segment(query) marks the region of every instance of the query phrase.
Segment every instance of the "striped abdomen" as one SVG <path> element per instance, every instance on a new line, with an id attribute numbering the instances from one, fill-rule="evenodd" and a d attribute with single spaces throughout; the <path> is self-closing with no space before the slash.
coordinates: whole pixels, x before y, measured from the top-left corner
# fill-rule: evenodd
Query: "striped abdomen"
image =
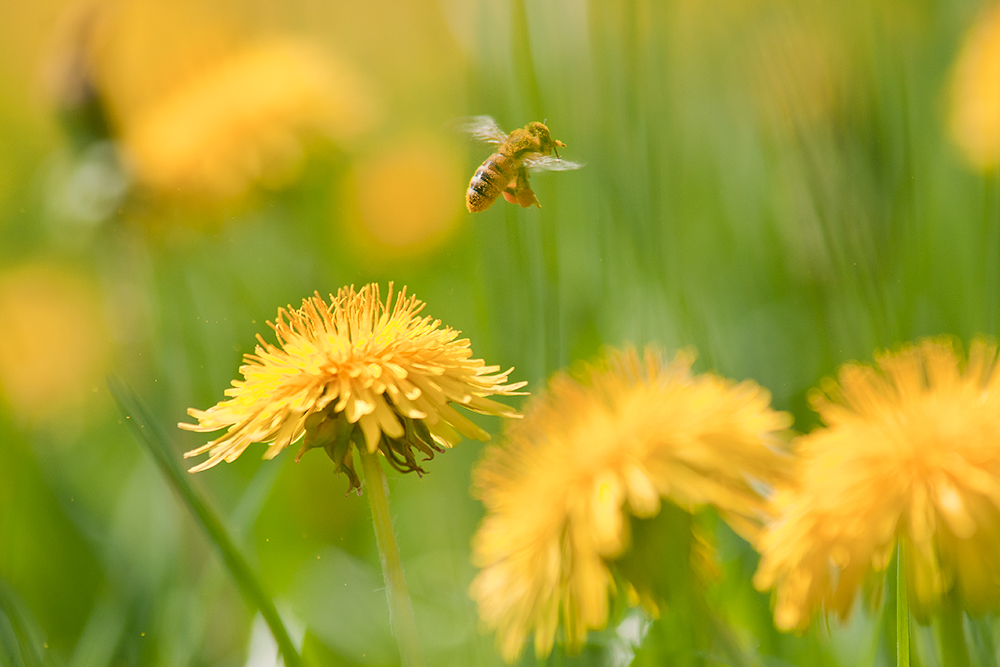
<path id="1" fill-rule="evenodd" d="M 470 182 L 466 199 L 467 207 L 470 212 L 477 212 L 485 210 L 492 204 L 516 177 L 517 173 L 517 166 L 513 159 L 500 153 L 494 153 L 478 168 Z"/>

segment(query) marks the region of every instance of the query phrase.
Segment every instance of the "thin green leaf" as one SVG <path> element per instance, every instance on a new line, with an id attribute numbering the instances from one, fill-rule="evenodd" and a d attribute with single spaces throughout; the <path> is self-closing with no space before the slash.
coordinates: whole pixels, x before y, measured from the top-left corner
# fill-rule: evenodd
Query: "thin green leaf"
<path id="1" fill-rule="evenodd" d="M 237 548 L 222 522 L 194 490 L 190 484 L 176 457 L 176 450 L 169 445 L 169 440 L 162 430 L 131 389 L 120 380 L 113 377 L 108 380 L 109 388 L 132 433 L 151 455 L 163 474 L 188 507 L 200 526 L 217 549 L 224 563 L 244 597 L 250 604 L 258 609 L 270 628 L 287 667 L 299 667 L 304 664 L 290 637 L 271 598 L 264 589 L 245 558 Z"/>
<path id="2" fill-rule="evenodd" d="M 901 540 L 897 547 L 896 592 L 897 667 L 909 667 L 910 661 L 910 641 L 909 637 L 910 621 L 905 570 L 905 552 Z"/>
<path id="3" fill-rule="evenodd" d="M 53 664 L 50 656 L 39 652 L 44 648 L 43 641 L 39 638 L 38 625 L 19 601 L 4 581 L 0 578 L 0 622 L 5 616 L 11 632 L 4 632 L 4 628 L 0 624 L 0 658 L 7 656 L 19 657 L 25 667 L 48 667 Z"/>

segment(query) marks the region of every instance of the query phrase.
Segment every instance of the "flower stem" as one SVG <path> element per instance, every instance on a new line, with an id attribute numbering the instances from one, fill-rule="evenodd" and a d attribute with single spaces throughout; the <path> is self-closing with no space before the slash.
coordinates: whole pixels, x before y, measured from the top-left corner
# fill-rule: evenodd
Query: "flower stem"
<path id="1" fill-rule="evenodd" d="M 909 619 L 909 611 L 907 595 L 907 586 L 905 573 L 904 552 L 903 542 L 899 540 L 897 549 L 896 596 L 897 661 L 897 667 L 909 667 L 910 662 Z"/>
<path id="2" fill-rule="evenodd" d="M 942 658 L 941 663 L 944 667 L 970 667 L 970 659 L 965 637 L 962 609 L 954 602 L 953 594 L 944 596 L 939 607 L 935 625 L 935 629 Z"/>
<path id="3" fill-rule="evenodd" d="M 390 622 L 399 647 L 403 667 L 423 667 L 424 663 L 421 656 L 417 631 L 410 597 L 405 579 L 389 508 L 387 481 L 377 454 L 371 454 L 361 448 L 360 453 L 368 499 L 373 517 L 374 527 L 386 589 L 390 613 Z"/>

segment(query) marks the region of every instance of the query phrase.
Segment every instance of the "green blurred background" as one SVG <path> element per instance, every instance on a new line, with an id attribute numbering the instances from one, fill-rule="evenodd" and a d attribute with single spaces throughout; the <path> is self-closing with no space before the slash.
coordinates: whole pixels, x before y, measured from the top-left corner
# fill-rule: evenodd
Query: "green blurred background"
<path id="1" fill-rule="evenodd" d="M 948 137 L 953 71 L 966 33 L 987 8 L 986 1 L 724 0 L 275 1 L 39 0 L 0 8 L 0 489 L 0 664 L 34 664 L 15 647 L 27 631 L 45 665 L 274 665 L 270 636 L 175 493 L 126 427 L 105 385 L 109 374 L 125 379 L 169 433 L 178 457 L 205 439 L 173 428 L 189 407 L 207 408 L 219 399 L 279 306 L 350 284 L 395 281 L 428 303 L 426 312 L 470 336 L 476 356 L 508 368 L 537 392 L 548 375 L 609 345 L 695 346 L 699 369 L 760 381 L 803 432 L 815 426 L 805 393 L 840 363 L 925 334 L 996 335 L 1000 312 L 1000 191 L 996 171 L 977 171 Z M 261 447 L 191 479 L 195 488 L 225 520 L 315 665 L 397 665 L 368 509 L 320 453 L 260 462 Z M 389 472 L 396 526 L 429 665 L 501 665 L 465 591 L 473 576 L 468 542 L 483 511 L 468 489 L 482 443 L 467 442 L 430 462 L 424 479 Z M 860 606 L 847 624 L 818 622 L 805 636 L 781 635 L 771 625 L 768 598 L 749 585 L 757 556 L 721 525 L 717 535 L 723 576 L 710 595 L 754 665 L 893 664 L 887 614 Z M 455 117 L 490 114 L 507 130 L 543 118 L 582 170 L 532 177 L 542 208 L 522 210 L 502 201 L 475 217 L 463 208 L 468 179 L 491 150 L 451 130 Z M 711 654 L 664 657 L 681 610 L 669 610 L 658 623 L 632 612 L 593 639 L 583 654 L 539 661 L 550 665 L 719 664 Z M 982 664 L 996 664 L 991 617 L 970 625 Z M 937 664 L 927 629 L 915 631 L 917 664 Z M 478 420 L 497 435 L 500 420 Z"/>

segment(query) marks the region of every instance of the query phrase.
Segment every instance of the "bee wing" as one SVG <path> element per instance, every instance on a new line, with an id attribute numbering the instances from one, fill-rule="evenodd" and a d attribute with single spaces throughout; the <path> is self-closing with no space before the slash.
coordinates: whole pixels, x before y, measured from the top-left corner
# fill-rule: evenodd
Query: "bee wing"
<path id="1" fill-rule="evenodd" d="M 499 146 L 507 140 L 507 134 L 502 131 L 492 117 L 484 115 L 457 119 L 455 126 L 458 130 L 470 135 L 479 140 L 488 143 Z"/>
<path id="2" fill-rule="evenodd" d="M 548 155 L 539 155 L 525 159 L 524 164 L 531 172 L 544 171 L 563 171 L 579 169 L 585 164 L 570 161 Z"/>

